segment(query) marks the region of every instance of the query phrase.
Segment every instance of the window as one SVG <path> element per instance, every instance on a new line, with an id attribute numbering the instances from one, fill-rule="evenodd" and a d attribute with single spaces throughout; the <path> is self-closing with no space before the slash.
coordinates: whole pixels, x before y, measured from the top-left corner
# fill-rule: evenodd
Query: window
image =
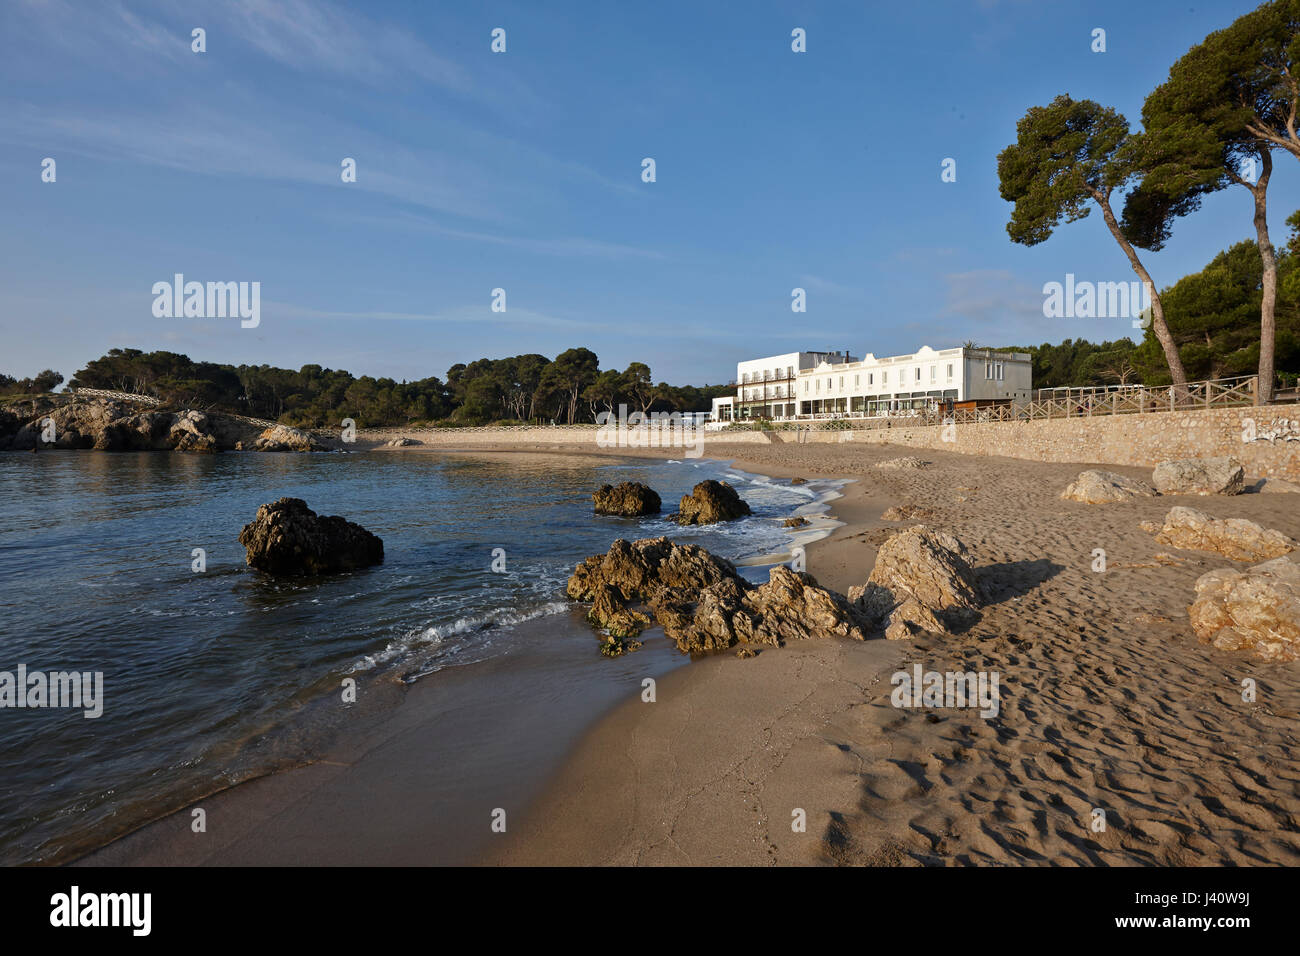
<path id="1" fill-rule="evenodd" d="M 937 366 L 930 366 L 930 380 L 932 383 L 937 381 Z"/>
<path id="2" fill-rule="evenodd" d="M 805 385 L 805 389 L 804 390 L 806 396 L 809 392 L 809 384 L 807 380 L 805 380 L 804 385 Z"/>
<path id="3" fill-rule="evenodd" d="M 854 378 L 854 388 L 856 389 L 860 387 L 860 375 L 855 373 Z"/>
<path id="4" fill-rule="evenodd" d="M 819 394 L 821 390 L 821 380 L 817 378 L 816 383 L 816 389 Z"/>
<path id="5" fill-rule="evenodd" d="M 920 367 L 916 367 L 914 371 L 914 381 L 919 382 L 921 381 L 922 376 Z"/>
<path id="6" fill-rule="evenodd" d="M 786 372 L 787 378 L 793 378 L 794 374 L 792 365 L 791 367 L 787 367 Z"/>
<path id="7" fill-rule="evenodd" d="M 993 376 L 993 362 L 985 362 L 985 376 L 986 380 L 992 380 Z"/>
<path id="8" fill-rule="evenodd" d="M 996 379 L 1000 381 L 1004 380 L 1004 364 L 998 361 L 995 365 Z"/>
<path id="9" fill-rule="evenodd" d="M 869 373 L 868 378 L 868 385 L 870 386 L 874 385 L 874 373 Z"/>
<path id="10" fill-rule="evenodd" d="M 844 376 L 840 376 L 839 379 L 839 386 L 842 390 L 844 386 Z"/>
<path id="11" fill-rule="evenodd" d="M 949 363 L 947 366 L 947 377 L 950 381 L 953 377 L 953 364 Z"/>
<path id="12" fill-rule="evenodd" d="M 888 384 L 888 371 L 886 370 L 882 372 L 882 384 Z"/>

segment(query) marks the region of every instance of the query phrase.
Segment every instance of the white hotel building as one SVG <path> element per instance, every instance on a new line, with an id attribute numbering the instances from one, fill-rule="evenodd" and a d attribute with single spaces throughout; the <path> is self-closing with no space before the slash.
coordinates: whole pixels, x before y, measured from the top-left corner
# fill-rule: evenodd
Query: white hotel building
<path id="1" fill-rule="evenodd" d="M 961 347 L 936 351 L 925 345 L 914 354 L 880 358 L 870 354 L 860 360 L 845 352 L 797 352 L 737 363 L 736 395 L 714 400 L 712 419 L 718 421 L 754 419 L 787 420 L 845 417 L 871 417 L 902 413 L 948 404 L 1016 404 L 1030 400 L 1032 391 L 1032 367 L 1030 354 Z"/>

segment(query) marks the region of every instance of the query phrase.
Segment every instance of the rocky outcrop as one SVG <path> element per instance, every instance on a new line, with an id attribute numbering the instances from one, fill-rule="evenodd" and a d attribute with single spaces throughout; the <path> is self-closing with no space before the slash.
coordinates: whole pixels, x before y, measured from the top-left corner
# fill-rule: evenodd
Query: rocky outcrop
<path id="1" fill-rule="evenodd" d="M 1191 625 L 1201 642 L 1226 651 L 1238 651 L 1269 661 L 1294 661 L 1300 658 L 1300 566 L 1293 557 L 1280 557 L 1244 570 L 1228 568 L 1212 571 L 1200 577 L 1195 584 L 1197 598 L 1188 611 Z"/>
<path id="2" fill-rule="evenodd" d="M 251 445 L 251 450 L 275 452 L 307 452 L 324 450 L 324 446 L 320 442 L 307 432 L 281 424 L 277 424 L 264 430 Z"/>
<path id="3" fill-rule="evenodd" d="M 728 482 L 709 479 L 695 485 L 691 493 L 682 497 L 678 511 L 669 517 L 681 525 L 706 524 L 737 519 L 752 514 L 749 506 Z"/>
<path id="4" fill-rule="evenodd" d="M 661 508 L 661 500 L 659 495 L 646 485 L 638 482 L 623 482 L 615 486 L 607 484 L 591 494 L 595 514 L 628 517 L 637 517 L 660 513 Z"/>
<path id="5" fill-rule="evenodd" d="M 917 469 L 926 467 L 931 463 L 914 456 L 906 456 L 879 462 L 874 466 L 878 469 L 888 470 L 909 469 Z"/>
<path id="6" fill-rule="evenodd" d="M 0 447 L 12 450 L 30 450 L 38 446 L 65 449 L 91 449 L 105 451 L 171 450 L 210 453 L 223 447 L 208 414 L 194 410 L 171 411 L 161 410 L 138 411 L 127 403 L 103 399 L 63 402 L 44 399 L 24 404 L 20 410 L 6 409 L 0 425 Z M 55 440 L 47 442 L 44 437 L 52 431 Z"/>
<path id="7" fill-rule="evenodd" d="M 619 539 L 607 553 L 583 560 L 567 584 L 568 597 L 593 603 L 588 619 L 609 631 L 601 652 L 613 655 L 629 648 L 627 639 L 640 633 L 652 618 L 628 605 L 637 601 L 650 609 L 654 620 L 684 653 L 723 650 L 737 644 L 782 644 L 790 640 L 837 636 L 861 640 L 867 636 L 856 611 L 844 597 L 819 586 L 813 577 L 778 566 L 770 569 L 768 582 L 756 587 L 739 576 L 731 564 L 694 545 L 676 545 L 663 537 L 629 542 Z"/>
<path id="8" fill-rule="evenodd" d="M 316 575 L 356 569 L 383 562 L 383 544 L 380 538 L 358 525 L 338 516 L 318 516 L 302 499 L 286 497 L 260 507 L 254 520 L 242 529 L 238 541 L 246 547 L 246 564 L 259 570 L 276 575 Z"/>
<path id="9" fill-rule="evenodd" d="M 984 602 L 983 591 L 969 562 L 969 552 L 959 540 L 948 534 L 917 525 L 894 535 L 880 547 L 873 570 L 865 585 L 851 588 L 848 597 L 870 627 L 883 629 L 887 638 L 892 640 L 909 638 L 922 631 L 941 632 L 970 623 Z"/>
<path id="10" fill-rule="evenodd" d="M 1109 503 L 1156 496 L 1160 493 L 1149 484 L 1114 473 L 1097 470 L 1088 470 L 1081 473 L 1061 494 L 1061 498 L 1086 503 Z"/>
<path id="11" fill-rule="evenodd" d="M 1186 459 L 1162 462 L 1155 467 L 1153 474 L 1153 483 L 1161 494 L 1229 495 L 1239 495 L 1244 490 L 1244 471 L 1240 462 L 1228 457 Z"/>
<path id="12" fill-rule="evenodd" d="M 1163 526 L 1155 533 L 1158 543 L 1181 549 L 1214 552 L 1236 561 L 1262 561 L 1289 553 L 1300 548 L 1300 543 L 1278 531 L 1265 528 L 1249 520 L 1237 518 L 1217 519 L 1195 509 L 1179 506 L 1171 509 L 1166 517 Z"/>

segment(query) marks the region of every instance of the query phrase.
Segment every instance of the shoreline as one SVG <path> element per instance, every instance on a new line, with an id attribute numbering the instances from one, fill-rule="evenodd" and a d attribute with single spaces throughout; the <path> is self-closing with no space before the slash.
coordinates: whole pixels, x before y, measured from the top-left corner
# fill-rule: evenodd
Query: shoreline
<path id="1" fill-rule="evenodd" d="M 1300 862 L 1300 843 L 1289 824 L 1300 811 L 1300 763 L 1294 733 L 1300 694 L 1298 668 L 1240 657 L 1196 643 L 1185 614 L 1198 575 L 1233 563 L 1212 553 L 1177 550 L 1168 561 L 1151 557 L 1164 549 L 1137 526 L 1183 503 L 1223 517 L 1245 517 L 1300 539 L 1300 517 L 1286 494 L 1206 498 L 1166 497 L 1099 506 L 1062 501 L 1058 493 L 1086 466 L 927 451 L 932 466 L 916 471 L 876 471 L 873 463 L 913 451 L 900 446 L 712 445 L 709 458 L 770 478 L 822 477 L 848 480 L 832 509 L 840 525 L 808 551 L 808 570 L 825 586 L 841 592 L 867 579 L 879 545 L 894 531 L 922 521 L 885 522 L 883 509 L 905 502 L 933 512 L 923 522 L 962 538 L 995 598 L 969 632 L 903 641 L 811 641 L 763 650 L 751 660 L 714 655 L 654 673 L 654 660 L 670 643 L 648 630 L 642 650 L 616 660 L 629 669 L 601 712 L 552 755 L 511 811 L 506 834 L 493 834 L 455 861 L 493 865 L 645 864 L 1092 865 L 1221 865 Z M 990 721 L 968 711 L 923 712 L 891 706 L 889 674 L 916 663 L 929 669 L 998 672 L 1004 681 L 1002 711 Z M 192 862 L 157 852 L 124 855 L 113 843 L 80 863 Z M 280 792 L 301 849 L 323 836 L 300 805 Z M 665 449 L 603 450 L 579 447 L 568 451 L 607 459 L 668 458 Z M 392 863 L 437 861 L 394 833 Z M 1260 704 L 1244 704 L 1237 685 L 1244 675 L 1259 683 Z M 324 806 L 360 815 L 356 788 Z M 391 452 L 483 455 L 486 450 L 411 447 Z M 1089 566 L 1098 545 L 1110 553 L 1110 572 L 1096 575 Z M 417 775 L 410 762 L 390 754 L 374 766 Z M 656 702 L 641 702 L 642 677 L 656 677 Z M 554 454 L 555 450 L 511 447 L 488 455 Z M 1097 808 L 1108 814 L 1109 829 L 1097 833 L 1089 825 Z M 1145 468 L 1110 466 L 1122 474 L 1145 478 Z M 316 851 L 293 862 L 329 862 Z M 396 748 L 418 758 L 419 749 L 398 740 Z M 465 823 L 488 833 L 484 816 Z M 403 790 L 403 799 L 420 799 L 419 787 Z M 267 862 L 227 856 L 211 862 Z M 791 828 L 796 812 L 807 821 L 802 830 Z"/>
<path id="2" fill-rule="evenodd" d="M 513 816 L 555 771 L 575 742 L 609 713 L 626 693 L 637 693 L 643 675 L 661 676 L 689 662 L 655 628 L 646 633 L 653 646 L 613 663 L 595 653 L 590 626 L 574 603 L 568 610 L 511 626 L 511 642 L 523 648 L 498 658 L 453 664 L 400 690 L 392 673 L 363 689 L 362 700 L 388 699 L 388 705 L 375 704 L 333 742 L 298 761 L 217 788 L 100 845 L 72 851 L 61 863 L 76 866 L 127 865 L 270 865 L 290 863 L 330 865 L 359 862 L 406 865 L 466 863 L 484 853 L 488 804 L 505 803 Z M 367 818 L 365 809 L 408 804 L 461 807 L 482 802 L 482 818 L 433 821 L 409 818 L 407 828 L 393 833 L 389 824 Z M 190 832 L 191 812 L 201 806 L 219 839 L 205 839 Z M 465 783 L 450 787 L 418 768 L 435 765 L 458 772 Z M 485 708 L 499 731 L 491 741 L 475 731 Z M 599 465 L 634 463 L 644 455 L 600 454 Z M 499 454 L 552 458 L 556 453 L 512 448 Z M 828 489 L 796 507 L 824 510 Z M 487 747 L 468 754 L 456 738 L 473 739 Z M 472 449 L 459 453 L 473 458 L 497 457 L 493 453 Z M 742 563 L 773 563 L 783 556 L 773 554 Z M 567 701 L 558 702 L 554 687 L 568 687 Z M 829 521 L 815 521 L 817 536 L 827 533 Z M 531 740 L 525 754 L 518 745 L 497 742 Z M 511 703 L 482 705 L 483 696 Z M 729 462 L 706 459 L 727 471 Z"/>

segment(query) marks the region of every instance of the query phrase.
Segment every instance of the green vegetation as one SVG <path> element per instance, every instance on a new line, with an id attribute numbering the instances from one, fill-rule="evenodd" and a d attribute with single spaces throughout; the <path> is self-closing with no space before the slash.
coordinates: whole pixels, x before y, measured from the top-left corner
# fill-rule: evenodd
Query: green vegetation
<path id="1" fill-rule="evenodd" d="M 1151 382 L 1247 373 L 1247 361 L 1260 379 L 1260 400 L 1269 402 L 1276 381 L 1291 382 L 1300 368 L 1295 352 L 1295 297 L 1285 289 L 1287 264 L 1271 243 L 1267 221 L 1267 191 L 1273 168 L 1272 153 L 1279 149 L 1300 159 L 1300 140 L 1294 120 L 1300 108 L 1300 82 L 1293 67 L 1300 50 L 1300 0 L 1270 0 L 1192 48 L 1171 67 L 1167 80 L 1147 96 L 1142 109 L 1143 129 L 1134 133 L 1122 115 L 1095 102 L 1059 96 L 1047 107 L 1031 107 L 1017 125 L 1017 140 L 998 157 L 1001 196 L 1015 204 L 1007 229 L 1012 241 L 1032 246 L 1047 239 L 1058 224 L 1086 217 L 1093 202 L 1102 211 L 1107 227 L 1151 293 L 1152 317 L 1146 339 L 1130 359 L 1138 373 Z M 1134 249 L 1159 250 L 1169 239 L 1175 221 L 1198 210 L 1204 195 L 1238 184 L 1250 192 L 1255 240 L 1233 246 L 1203 270 L 1159 294 Z M 1120 222 L 1112 209 L 1112 193 L 1127 190 Z M 1259 260 L 1253 270 L 1243 261 L 1251 251 Z"/>
<path id="2" fill-rule="evenodd" d="M 537 354 L 481 360 L 449 368 L 445 381 L 435 377 L 405 383 L 308 365 L 296 371 L 268 366 L 234 366 L 195 361 L 179 353 L 115 348 L 75 373 L 68 386 L 144 394 L 178 406 L 225 411 L 302 427 L 337 425 L 346 416 L 362 427 L 398 426 L 422 421 L 448 427 L 490 424 L 564 423 L 593 422 L 599 410 L 616 410 L 620 402 L 641 411 L 705 411 L 714 397 L 733 393 L 730 386 L 681 387 L 652 383 L 650 367 L 635 361 L 625 371 L 601 370 L 595 353 L 580 347 L 563 352 L 553 360 Z M 60 374 L 47 370 L 34 378 L 18 381 L 0 375 L 0 393 L 45 394 L 64 380 Z"/>

